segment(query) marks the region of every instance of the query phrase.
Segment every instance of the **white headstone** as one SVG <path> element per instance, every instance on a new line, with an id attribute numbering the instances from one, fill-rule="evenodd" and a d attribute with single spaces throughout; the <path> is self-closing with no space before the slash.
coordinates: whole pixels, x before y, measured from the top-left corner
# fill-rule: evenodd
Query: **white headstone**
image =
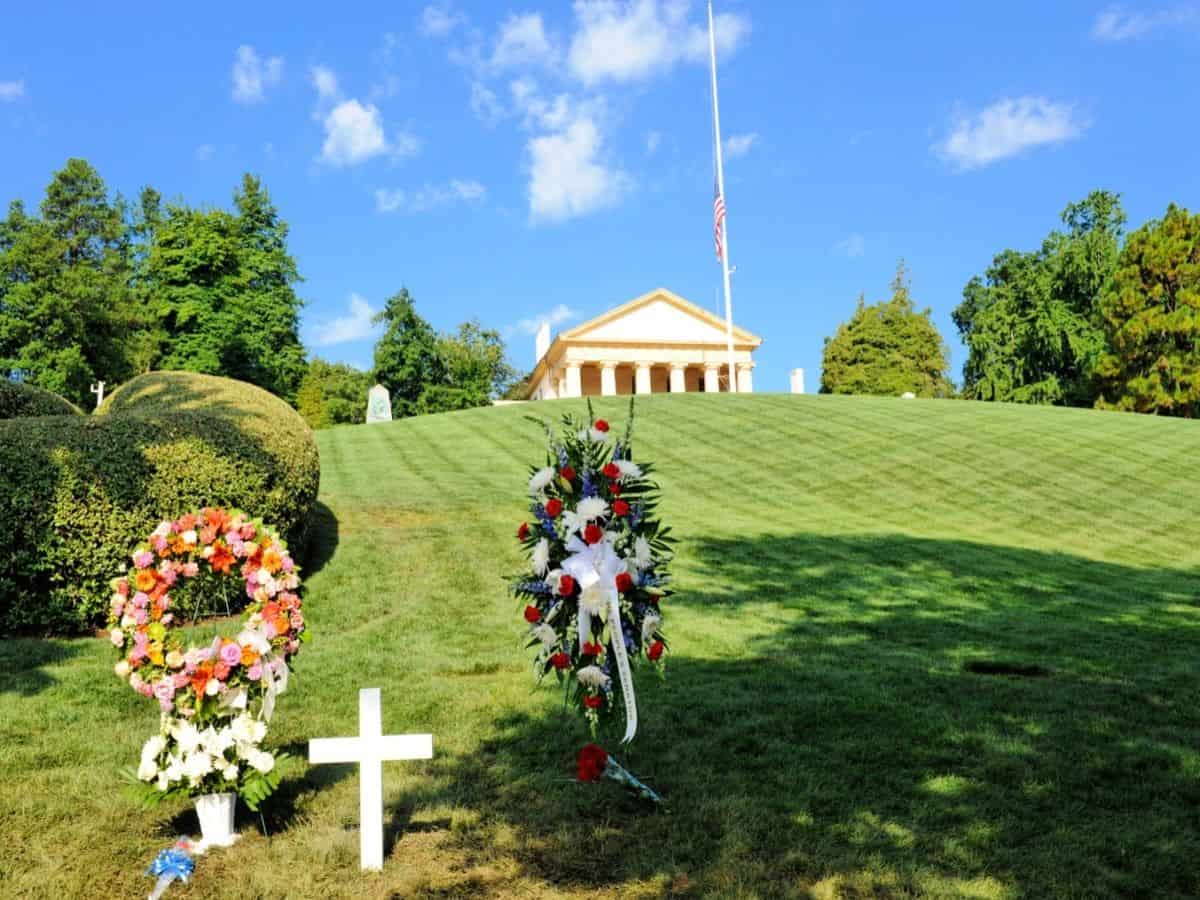
<path id="1" fill-rule="evenodd" d="M 911 400 L 916 398 L 916 394 L 910 391 L 902 393 L 901 397 L 902 399 Z"/>
<path id="2" fill-rule="evenodd" d="M 376 384 L 368 391 L 368 400 L 366 422 L 373 423 L 391 421 L 392 415 L 389 392 L 382 384 Z"/>
<path id="3" fill-rule="evenodd" d="M 432 735 L 426 734 L 384 736 L 382 732 L 380 688 L 367 688 L 359 691 L 359 737 L 313 739 L 309 740 L 309 762 L 313 764 L 342 763 L 358 763 L 360 767 L 360 856 L 362 870 L 381 870 L 383 863 L 383 814 L 382 765 L 384 761 L 432 758 Z"/>
<path id="4" fill-rule="evenodd" d="M 535 340 L 535 363 L 543 358 L 548 351 L 551 343 L 550 326 L 548 322 L 543 322 L 539 328 Z"/>
<path id="5" fill-rule="evenodd" d="M 804 393 L 804 371 L 801 367 L 791 370 L 790 379 L 790 392 L 794 394 L 800 394 Z"/>

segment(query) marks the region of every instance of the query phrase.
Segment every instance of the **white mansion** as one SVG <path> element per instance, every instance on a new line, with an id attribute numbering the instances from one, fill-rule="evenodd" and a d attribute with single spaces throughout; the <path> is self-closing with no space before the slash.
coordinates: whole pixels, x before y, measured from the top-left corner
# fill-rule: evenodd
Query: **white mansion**
<path id="1" fill-rule="evenodd" d="M 537 364 L 530 378 L 530 400 L 603 395 L 727 391 L 730 381 L 725 321 L 666 289 L 660 288 L 615 308 L 594 319 L 563 332 L 551 342 L 549 326 L 544 324 L 536 339 Z M 763 342 L 759 337 L 735 326 L 733 330 L 734 360 L 738 392 L 752 392 L 753 351 Z"/>

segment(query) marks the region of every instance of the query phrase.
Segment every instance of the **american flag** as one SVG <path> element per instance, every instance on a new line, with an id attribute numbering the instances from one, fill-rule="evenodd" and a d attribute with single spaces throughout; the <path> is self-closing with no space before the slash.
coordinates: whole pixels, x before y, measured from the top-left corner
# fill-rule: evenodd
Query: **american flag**
<path id="1" fill-rule="evenodd" d="M 726 212 L 723 197 L 718 185 L 714 182 L 714 229 L 716 257 L 720 261 L 724 256 L 723 234 L 723 228 Z"/>

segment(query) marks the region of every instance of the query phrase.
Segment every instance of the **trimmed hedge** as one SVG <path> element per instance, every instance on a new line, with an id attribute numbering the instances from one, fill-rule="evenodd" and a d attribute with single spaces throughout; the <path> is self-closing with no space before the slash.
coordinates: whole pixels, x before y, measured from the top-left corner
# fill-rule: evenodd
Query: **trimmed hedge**
<path id="1" fill-rule="evenodd" d="M 70 402 L 54 393 L 35 386 L 0 378 L 0 420 L 18 418 L 42 416 L 81 415 L 81 410 Z"/>
<path id="2" fill-rule="evenodd" d="M 205 506 L 236 507 L 277 527 L 293 548 L 303 548 L 306 524 L 319 487 L 319 459 L 313 434 L 299 414 L 282 400 L 252 385 L 223 378 L 178 372 L 160 372 L 137 377 L 111 395 L 97 415 L 49 417 L 0 421 L 0 534 L 0 631 L 64 632 L 85 629 L 99 623 L 107 608 L 111 581 L 128 561 L 128 553 L 162 521 Z"/>

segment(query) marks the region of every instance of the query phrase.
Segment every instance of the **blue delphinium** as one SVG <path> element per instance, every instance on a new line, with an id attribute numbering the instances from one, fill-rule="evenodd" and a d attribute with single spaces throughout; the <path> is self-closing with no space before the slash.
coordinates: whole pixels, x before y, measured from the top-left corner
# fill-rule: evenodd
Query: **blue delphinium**
<path id="1" fill-rule="evenodd" d="M 582 473 L 581 478 L 582 485 L 581 492 L 583 497 L 593 497 L 597 496 L 598 492 L 596 487 L 592 480 L 592 476 L 590 471 L 585 469 Z"/>
<path id="2" fill-rule="evenodd" d="M 554 527 L 553 520 L 546 511 L 544 505 L 535 503 L 531 507 L 531 512 L 539 521 L 544 532 L 553 538 L 556 534 Z"/>

